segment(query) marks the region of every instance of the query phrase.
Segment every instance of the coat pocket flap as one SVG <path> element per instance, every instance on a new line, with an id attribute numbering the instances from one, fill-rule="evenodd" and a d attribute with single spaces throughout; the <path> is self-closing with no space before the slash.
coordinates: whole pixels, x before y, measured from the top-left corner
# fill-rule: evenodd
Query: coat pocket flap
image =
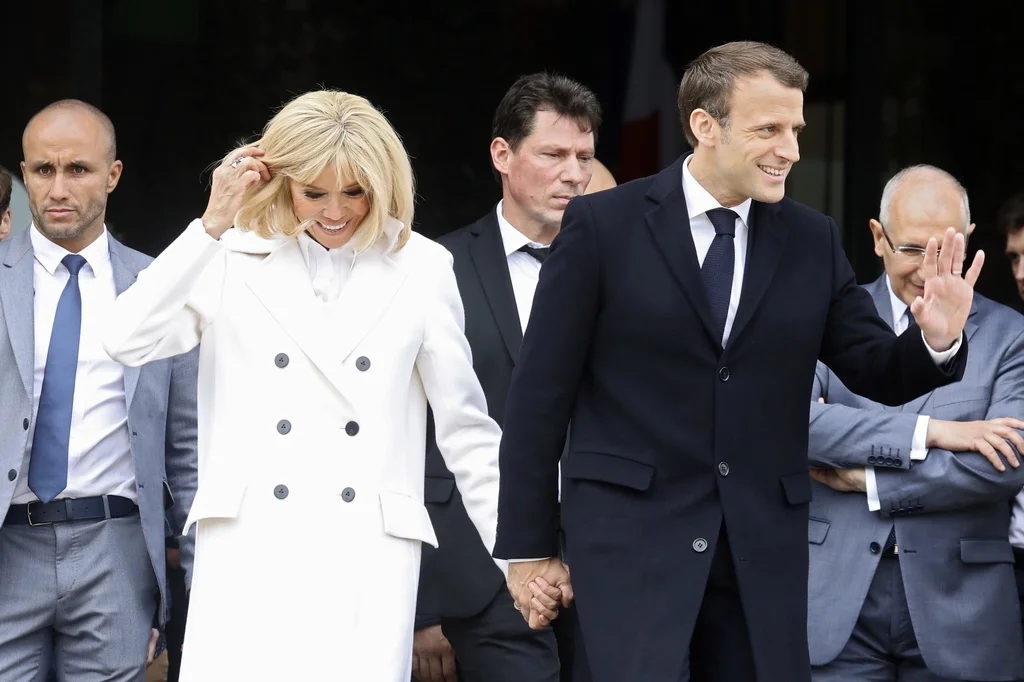
<path id="1" fill-rule="evenodd" d="M 1014 563 L 1014 557 L 1012 547 L 1007 539 L 960 539 L 961 559 L 963 563 Z"/>
<path id="2" fill-rule="evenodd" d="M 811 518 L 810 517 L 808 525 L 808 542 L 814 544 L 822 544 L 825 540 L 831 524 L 827 521 Z"/>
<path id="3" fill-rule="evenodd" d="M 233 481 L 229 483 L 218 483 L 213 481 L 200 484 L 189 513 L 182 535 L 187 534 L 192 525 L 200 520 L 212 518 L 235 518 L 248 485 L 242 481 Z"/>
<path id="4" fill-rule="evenodd" d="M 447 503 L 451 498 L 455 487 L 455 483 L 454 479 L 446 477 L 430 476 L 425 476 L 424 503 L 440 504 Z"/>
<path id="5" fill-rule="evenodd" d="M 651 465 L 614 455 L 601 453 L 576 451 L 570 454 L 563 466 L 563 472 L 566 477 L 575 480 L 587 480 L 609 483 L 640 491 L 649 490 L 656 469 Z"/>
<path id="6" fill-rule="evenodd" d="M 390 492 L 380 492 L 379 497 L 383 520 L 384 532 L 392 537 L 416 540 L 427 543 L 436 548 L 438 543 L 428 512 L 420 500 L 400 493 Z"/>
<path id="7" fill-rule="evenodd" d="M 933 398 L 933 408 L 969 402 L 982 401 L 990 402 L 992 394 L 990 389 L 984 388 L 965 388 L 957 386 L 951 387 L 947 390 L 942 390 L 936 393 Z"/>
<path id="8" fill-rule="evenodd" d="M 779 479 L 784 491 L 785 496 L 788 502 L 792 505 L 796 505 L 810 503 L 812 496 L 811 479 L 809 473 L 805 472 L 783 475 Z"/>

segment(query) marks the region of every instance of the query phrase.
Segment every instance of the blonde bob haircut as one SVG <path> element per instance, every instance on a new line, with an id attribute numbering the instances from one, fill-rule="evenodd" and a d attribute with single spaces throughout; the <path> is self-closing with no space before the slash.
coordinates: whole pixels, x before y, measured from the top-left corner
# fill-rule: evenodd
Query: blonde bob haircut
<path id="1" fill-rule="evenodd" d="M 314 91 L 298 96 L 286 104 L 267 124 L 260 139 L 254 144 L 266 152 L 262 160 L 268 167 L 272 179 L 248 189 L 235 219 L 237 229 L 254 232 L 267 240 L 277 235 L 296 236 L 307 228 L 299 223 L 292 204 L 288 179 L 304 185 L 311 184 L 333 163 L 340 183 L 345 178 L 354 178 L 369 199 L 369 211 L 353 238 L 353 247 L 360 251 L 371 246 L 384 235 L 385 223 L 390 216 L 404 225 L 394 244 L 395 252 L 409 240 L 414 209 L 414 186 L 410 161 L 401 140 L 386 118 L 366 98 L 339 91 Z"/>

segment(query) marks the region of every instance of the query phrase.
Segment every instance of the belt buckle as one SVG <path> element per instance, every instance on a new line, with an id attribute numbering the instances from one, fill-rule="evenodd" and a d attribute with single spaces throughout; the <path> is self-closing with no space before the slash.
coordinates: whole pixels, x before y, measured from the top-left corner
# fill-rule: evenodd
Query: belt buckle
<path id="1" fill-rule="evenodd" d="M 31 502 L 27 504 L 27 513 L 29 526 L 32 527 L 48 526 L 54 523 L 51 521 L 37 522 L 39 523 L 34 522 L 32 516 L 32 510 L 33 506 L 39 504 L 43 504 L 40 502 Z"/>

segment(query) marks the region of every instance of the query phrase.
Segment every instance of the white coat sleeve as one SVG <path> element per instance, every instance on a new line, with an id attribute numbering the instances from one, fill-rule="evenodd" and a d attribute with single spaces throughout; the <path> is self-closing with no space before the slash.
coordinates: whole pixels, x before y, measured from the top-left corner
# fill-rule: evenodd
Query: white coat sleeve
<path id="1" fill-rule="evenodd" d="M 485 396 L 473 367 L 470 347 L 464 333 L 465 319 L 464 310 L 449 256 L 447 267 L 441 260 L 434 269 L 438 271 L 430 288 L 425 291 L 426 300 L 424 337 L 416 363 L 434 417 L 436 442 L 448 468 L 454 475 L 467 512 L 489 553 L 493 551 L 496 535 L 498 493 L 499 485 L 498 455 L 501 436 L 500 427 L 488 416 Z M 497 566 L 507 575 L 507 561 L 496 559 Z"/>
<path id="2" fill-rule="evenodd" d="M 223 245 L 206 232 L 200 220 L 194 220 L 184 232 L 139 275 L 136 282 L 117 298 L 110 327 L 104 334 L 104 346 L 111 358 L 128 366 L 135 366 L 187 352 L 199 344 L 203 331 L 215 318 L 220 301 L 225 269 Z"/>

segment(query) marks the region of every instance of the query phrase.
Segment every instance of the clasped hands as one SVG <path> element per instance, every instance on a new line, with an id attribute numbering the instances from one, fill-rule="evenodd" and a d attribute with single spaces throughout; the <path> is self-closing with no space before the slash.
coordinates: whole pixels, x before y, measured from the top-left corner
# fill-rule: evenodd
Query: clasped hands
<path id="1" fill-rule="evenodd" d="M 531 629 L 542 629 L 558 616 L 558 607 L 569 607 L 573 598 L 573 594 L 568 567 L 557 558 L 551 558 L 534 561 L 509 562 L 508 569 L 507 585 L 517 608 Z"/>

